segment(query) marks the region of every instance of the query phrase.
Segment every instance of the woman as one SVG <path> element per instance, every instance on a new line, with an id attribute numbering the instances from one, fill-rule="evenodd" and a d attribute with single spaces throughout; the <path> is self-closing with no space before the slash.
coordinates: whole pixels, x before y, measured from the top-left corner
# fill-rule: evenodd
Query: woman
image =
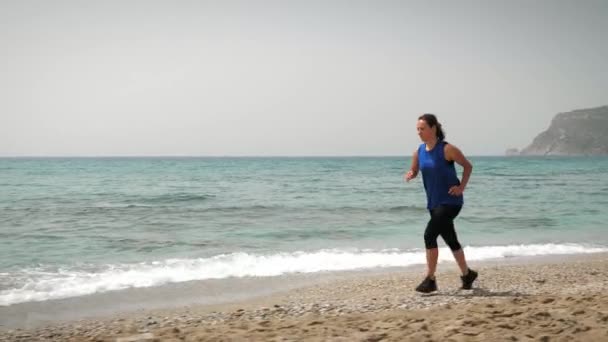
<path id="1" fill-rule="evenodd" d="M 453 222 L 463 206 L 463 194 L 472 171 L 472 165 L 457 147 L 444 141 L 445 135 L 435 115 L 431 114 L 424 114 L 418 118 L 417 127 L 418 134 L 423 142 L 413 154 L 411 169 L 405 176 L 405 180 L 409 181 L 416 177 L 421 169 L 427 198 L 427 207 L 431 217 L 424 234 L 427 264 L 427 276 L 415 290 L 419 292 L 429 293 L 437 290 L 435 274 L 438 258 L 438 250 L 437 239 L 440 234 L 451 250 L 462 273 L 462 289 L 471 289 L 478 273 L 468 268 L 463 249 L 458 241 Z M 457 177 L 454 161 L 464 168 L 461 182 Z"/>

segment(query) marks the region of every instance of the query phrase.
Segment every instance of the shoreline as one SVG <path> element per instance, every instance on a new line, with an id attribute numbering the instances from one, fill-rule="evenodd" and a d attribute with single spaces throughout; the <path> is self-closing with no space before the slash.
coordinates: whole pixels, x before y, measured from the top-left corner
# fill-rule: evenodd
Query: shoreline
<path id="1" fill-rule="evenodd" d="M 566 315 L 583 310 L 590 305 L 585 300 L 592 297 L 597 308 L 584 323 L 588 330 L 579 327 L 579 333 L 600 333 L 603 339 L 608 337 L 608 263 L 608 253 L 510 258 L 473 263 L 472 267 L 480 271 L 480 278 L 474 291 L 458 290 L 458 276 L 454 263 L 441 263 L 437 274 L 440 291 L 435 295 L 427 296 L 416 294 L 413 289 L 421 279 L 423 267 L 396 268 L 321 275 L 310 274 L 291 277 L 299 281 L 281 289 L 277 287 L 256 296 L 209 304 L 200 304 L 186 299 L 193 297 L 193 293 L 184 293 L 183 302 L 175 302 L 171 307 L 150 305 L 160 298 L 148 297 L 141 309 L 113 310 L 84 319 L 58 319 L 46 321 L 42 319 L 26 328 L 6 325 L 0 327 L 0 340 L 22 341 L 37 340 L 87 340 L 94 338 L 104 341 L 114 341 L 121 337 L 145 334 L 164 341 L 182 336 L 196 336 L 200 340 L 231 336 L 236 340 L 249 336 L 254 340 L 272 340 L 281 337 L 309 340 L 324 340 L 347 336 L 357 339 L 371 334 L 372 329 L 360 332 L 348 324 L 358 321 L 360 325 L 385 319 L 403 324 L 402 319 L 420 316 L 420 311 L 433 311 L 432 317 L 442 317 L 446 310 L 462 313 L 463 309 L 480 311 L 481 320 L 487 321 L 489 304 L 495 308 L 528 306 L 532 309 L 545 305 Z M 74 304 L 80 299 L 76 299 L 64 304 L 64 310 L 73 310 L 76 317 L 81 313 Z M 491 327 L 478 335 L 463 335 L 472 338 L 489 337 L 496 329 Z M 178 286 L 168 291 L 180 293 L 188 289 Z M 563 321 L 555 321 L 550 324 L 575 324 L 562 317 Z M 333 331 L 340 336 L 323 335 L 325 331 Z M 276 277 L 269 282 L 284 282 L 284 278 Z M 457 315 L 447 315 L 444 319 L 451 322 Z M 427 330 L 435 321 L 426 319 Z M 594 329 L 593 322 L 606 327 Z M 579 313 L 577 319 L 586 317 L 584 313 Z M 381 339 L 392 340 L 390 334 Z M 444 336 L 430 334 L 434 339 Z M 5 315 L 14 313 L 0 311 Z M 424 340 L 424 335 L 415 335 Z M 291 326 L 282 330 L 283 325 Z M 425 329 L 416 332 L 423 334 Z"/>
<path id="2" fill-rule="evenodd" d="M 251 277 L 197 280 L 148 287 L 123 289 L 67 298 L 18 303 L 7 306 L 0 306 L 0 332 L 9 329 L 33 329 L 46 326 L 82 320 L 101 319 L 116 315 L 127 315 L 156 310 L 170 310 L 193 306 L 222 309 L 226 305 L 240 305 L 274 296 L 287 295 L 292 291 L 297 291 L 311 287 L 327 285 L 346 280 L 353 280 L 404 274 L 409 276 L 421 278 L 425 268 L 425 264 L 415 264 L 404 267 L 390 267 L 337 271 L 287 274 L 278 276 L 262 277 Z M 531 256 L 521 256 L 474 261 L 470 263 L 473 267 L 482 266 L 555 263 L 559 261 L 586 260 L 591 257 L 605 253 L 592 253 L 588 254 L 574 254 Z M 457 267 L 454 261 L 439 261 L 438 271 L 455 271 Z"/>

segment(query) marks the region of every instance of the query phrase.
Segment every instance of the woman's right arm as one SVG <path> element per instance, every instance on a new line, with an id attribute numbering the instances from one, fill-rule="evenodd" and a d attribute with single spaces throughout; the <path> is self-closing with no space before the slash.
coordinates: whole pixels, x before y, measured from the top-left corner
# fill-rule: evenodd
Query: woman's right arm
<path id="1" fill-rule="evenodd" d="M 404 179 L 408 182 L 417 176 L 418 172 L 419 172 L 418 155 L 418 150 L 415 150 L 412 159 L 411 167 L 410 169 L 406 174 Z"/>

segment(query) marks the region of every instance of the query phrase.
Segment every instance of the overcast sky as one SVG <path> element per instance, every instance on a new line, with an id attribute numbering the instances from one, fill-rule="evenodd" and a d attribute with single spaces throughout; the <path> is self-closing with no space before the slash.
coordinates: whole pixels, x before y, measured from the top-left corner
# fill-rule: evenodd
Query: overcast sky
<path id="1" fill-rule="evenodd" d="M 410 155 L 419 142 L 415 127 L 417 117 L 424 112 L 436 113 L 446 130 L 448 140 L 469 155 L 503 154 L 507 147 L 523 148 L 547 127 L 556 113 L 608 104 L 608 1 L 246 1 L 0 1 L 0 156 L 39 155 Z"/>

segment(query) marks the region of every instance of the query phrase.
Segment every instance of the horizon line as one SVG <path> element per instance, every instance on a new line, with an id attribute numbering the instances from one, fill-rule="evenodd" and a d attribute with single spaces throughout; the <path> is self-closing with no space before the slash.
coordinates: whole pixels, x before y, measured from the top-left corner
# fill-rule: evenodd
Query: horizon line
<path id="1" fill-rule="evenodd" d="M 351 157 L 411 157 L 411 154 L 364 154 L 358 155 L 354 154 L 342 155 L 265 155 L 183 155 L 165 155 L 161 154 L 157 155 L 111 155 L 106 155 L 0 155 L 0 158 L 328 158 Z M 470 154 L 471 157 L 497 157 L 506 156 L 505 154 Z"/>

